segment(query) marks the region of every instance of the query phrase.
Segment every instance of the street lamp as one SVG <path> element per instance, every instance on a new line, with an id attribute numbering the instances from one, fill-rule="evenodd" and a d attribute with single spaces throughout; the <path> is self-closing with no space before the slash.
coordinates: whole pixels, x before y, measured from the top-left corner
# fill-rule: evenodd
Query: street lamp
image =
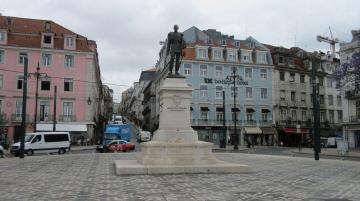
<path id="1" fill-rule="evenodd" d="M 238 142 L 239 140 L 237 132 L 237 116 L 236 101 L 236 97 L 237 93 L 235 92 L 236 86 L 236 82 L 240 80 L 241 80 L 240 76 L 236 74 L 237 70 L 237 68 L 236 67 L 232 67 L 232 73 L 231 75 L 226 77 L 226 80 L 229 82 L 233 82 L 234 94 L 233 99 L 234 97 L 234 111 L 232 112 L 236 113 L 234 115 L 234 135 L 235 137 L 234 142 L 234 150 L 238 150 Z"/>
<path id="2" fill-rule="evenodd" d="M 35 102 L 35 106 L 34 123 L 34 132 L 36 132 L 37 128 L 37 113 L 38 97 L 38 82 L 40 77 L 47 77 L 49 76 L 45 73 L 41 73 L 39 72 L 40 70 L 39 63 L 38 61 L 37 69 L 36 73 L 32 73 L 30 74 L 35 75 L 36 79 L 36 85 Z"/>

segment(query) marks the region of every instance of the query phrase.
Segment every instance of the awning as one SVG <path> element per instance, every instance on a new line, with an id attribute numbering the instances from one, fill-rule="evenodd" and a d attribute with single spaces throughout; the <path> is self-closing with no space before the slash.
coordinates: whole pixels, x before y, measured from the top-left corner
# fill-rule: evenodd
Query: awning
<path id="1" fill-rule="evenodd" d="M 72 132 L 70 131 L 77 132 L 86 132 L 87 130 L 87 125 L 85 124 L 62 124 L 58 123 L 57 125 L 56 123 L 56 131 L 63 131 Z M 52 131 L 53 129 L 53 124 L 41 124 L 41 123 L 36 125 L 36 129 L 39 131 Z"/>
<path id="2" fill-rule="evenodd" d="M 209 111 L 209 108 L 207 107 L 201 107 L 201 109 L 200 107 L 201 111 Z"/>
<path id="3" fill-rule="evenodd" d="M 287 134 L 305 134 L 309 133 L 309 129 L 305 128 L 298 128 L 300 129 L 294 128 L 284 128 L 283 131 Z"/>
<path id="4" fill-rule="evenodd" d="M 275 134 L 275 129 L 272 127 L 262 127 L 261 129 L 263 134 Z"/>
<path id="5" fill-rule="evenodd" d="M 241 110 L 238 108 L 231 108 L 231 112 L 236 112 L 234 111 L 238 112 Z"/>
<path id="6" fill-rule="evenodd" d="M 245 130 L 245 134 L 261 134 L 262 132 L 260 128 L 258 127 L 246 127 L 244 128 Z"/>
<path id="7" fill-rule="evenodd" d="M 256 111 L 252 108 L 247 108 L 246 111 L 248 113 L 252 113 Z"/>
<path id="8" fill-rule="evenodd" d="M 262 113 L 269 113 L 271 111 L 268 109 L 262 109 Z"/>
<path id="9" fill-rule="evenodd" d="M 223 108 L 216 108 L 216 111 L 219 112 L 223 112 L 224 111 Z"/>

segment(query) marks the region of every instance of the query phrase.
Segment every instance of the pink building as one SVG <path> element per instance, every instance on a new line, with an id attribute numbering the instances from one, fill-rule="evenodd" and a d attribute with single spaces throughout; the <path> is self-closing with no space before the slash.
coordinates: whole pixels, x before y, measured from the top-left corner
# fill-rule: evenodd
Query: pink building
<path id="1" fill-rule="evenodd" d="M 37 121 L 36 125 L 37 131 L 49 131 L 53 129 L 54 111 L 54 87 L 57 86 L 56 112 L 56 131 L 70 131 L 75 141 L 79 138 L 91 139 L 96 137 L 95 122 L 101 112 L 102 92 L 96 42 L 89 40 L 85 37 L 71 31 L 52 21 L 0 16 L 0 111 L 3 121 L 0 125 L 3 138 L 6 134 L 8 141 L 19 139 L 22 113 L 22 96 L 24 64 L 24 58 L 28 57 L 28 93 L 26 117 L 27 131 L 33 131 L 35 124 L 35 104 L 36 78 L 35 74 L 39 65 L 41 75 L 38 82 Z"/>

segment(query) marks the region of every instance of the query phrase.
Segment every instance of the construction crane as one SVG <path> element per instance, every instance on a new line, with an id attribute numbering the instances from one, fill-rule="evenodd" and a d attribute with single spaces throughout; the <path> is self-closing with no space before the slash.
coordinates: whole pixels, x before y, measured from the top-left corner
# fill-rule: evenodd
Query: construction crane
<path id="1" fill-rule="evenodd" d="M 334 38 L 331 30 L 331 28 L 329 25 L 330 37 L 330 38 L 328 37 L 317 35 L 317 40 L 320 42 L 325 42 L 330 44 L 330 48 L 332 49 L 332 52 L 335 56 L 335 44 L 338 43 L 339 43 L 339 39 L 338 38 Z"/>

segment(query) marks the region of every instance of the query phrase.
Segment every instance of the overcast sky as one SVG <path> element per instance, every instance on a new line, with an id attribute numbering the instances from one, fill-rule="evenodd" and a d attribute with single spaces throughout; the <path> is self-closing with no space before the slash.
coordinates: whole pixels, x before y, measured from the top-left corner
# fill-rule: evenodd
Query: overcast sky
<path id="1" fill-rule="evenodd" d="M 326 51 L 330 50 L 328 43 L 320 43 L 316 41 L 316 35 L 329 36 L 329 27 L 330 25 L 334 36 L 343 41 L 351 40 L 351 29 L 360 29 L 360 1 L 356 0 L 337 1 L 333 0 L 303 0 L 299 1 L 281 0 L 256 0 L 242 1 L 196 0 L 167 1 L 156 0 L 152 1 L 128 0 L 61 0 L 57 1 L 53 0 L 0 0 L 0 14 L 7 16 L 15 16 L 19 17 L 51 20 L 77 33 L 97 42 L 103 83 L 111 83 L 110 87 L 114 89 L 115 102 L 120 102 L 120 93 L 131 85 L 134 81 L 138 81 L 141 70 L 147 69 L 154 66 L 158 58 L 158 53 L 160 49 L 159 41 L 164 40 L 174 24 L 179 24 L 180 32 L 194 25 L 202 30 L 209 29 L 216 29 L 226 34 L 233 35 L 239 39 L 244 39 L 248 36 L 252 36 L 260 42 L 287 47 L 297 46 L 309 51 L 321 50 Z"/>

